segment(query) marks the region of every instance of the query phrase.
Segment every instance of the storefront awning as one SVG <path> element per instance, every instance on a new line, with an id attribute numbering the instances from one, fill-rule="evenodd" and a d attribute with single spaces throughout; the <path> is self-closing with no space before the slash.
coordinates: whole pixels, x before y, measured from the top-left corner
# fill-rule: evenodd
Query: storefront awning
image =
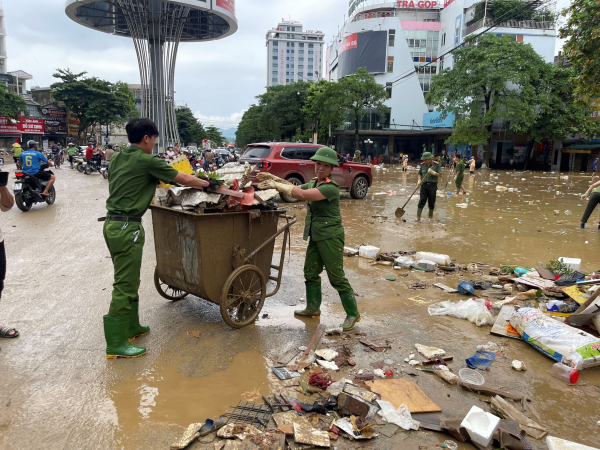
<path id="1" fill-rule="evenodd" d="M 600 144 L 573 144 L 562 148 L 562 153 L 588 154 L 590 154 L 592 150 L 600 149 Z"/>

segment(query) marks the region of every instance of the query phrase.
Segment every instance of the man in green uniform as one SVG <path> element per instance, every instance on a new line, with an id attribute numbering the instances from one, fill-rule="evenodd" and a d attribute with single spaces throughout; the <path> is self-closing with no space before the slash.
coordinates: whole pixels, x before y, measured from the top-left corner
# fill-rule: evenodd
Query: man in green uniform
<path id="1" fill-rule="evenodd" d="M 343 268 L 343 251 L 345 236 L 340 209 L 340 189 L 338 184 L 330 178 L 333 167 L 339 166 L 336 152 L 330 148 L 324 147 L 319 149 L 311 159 L 316 162 L 315 166 L 316 178 L 298 187 L 290 184 L 269 174 L 258 174 L 257 178 L 262 181 L 258 188 L 274 188 L 294 198 L 307 201 L 307 213 L 304 232 L 304 240 L 310 239 L 306 254 L 304 269 L 307 303 L 306 309 L 295 311 L 295 315 L 311 317 L 317 317 L 321 315 L 320 307 L 322 299 L 321 280 L 320 275 L 325 267 L 330 283 L 338 292 L 347 316 L 341 327 L 346 331 L 350 331 L 360 319 L 354 292 L 345 275 Z"/>
<path id="2" fill-rule="evenodd" d="M 68 158 L 70 163 L 71 169 L 74 169 L 74 158 L 77 152 L 77 147 L 75 147 L 74 143 L 70 142 L 69 141 L 67 150 L 68 154 Z"/>
<path id="3" fill-rule="evenodd" d="M 420 222 L 423 209 L 426 203 L 428 203 L 429 211 L 429 219 L 433 218 L 434 209 L 435 205 L 438 179 L 442 177 L 442 172 L 439 164 L 433 164 L 432 160 L 433 156 L 430 152 L 424 152 L 421 158 L 422 162 L 419 169 L 418 176 L 418 180 L 421 184 L 420 193 L 420 199 L 418 203 L 417 217 L 417 221 Z"/>
<path id="4" fill-rule="evenodd" d="M 454 179 L 457 190 L 455 195 L 459 195 L 462 188 L 463 194 L 466 194 L 466 191 L 462 185 L 464 177 L 465 163 L 459 158 L 455 156 L 454 160 L 456 164 L 456 174 Z"/>
<path id="5" fill-rule="evenodd" d="M 131 120 L 125 127 L 131 146 L 119 153 L 113 155 L 108 171 L 109 197 L 106 204 L 107 214 L 103 232 L 114 266 L 114 280 L 111 305 L 108 314 L 104 316 L 104 331 L 107 344 L 106 357 L 112 359 L 120 357 L 131 358 L 141 356 L 146 353 L 146 348 L 133 346 L 130 341 L 149 332 L 149 327 L 140 325 L 138 312 L 139 308 L 138 290 L 140 282 L 140 272 L 145 235 L 141 221 L 154 196 L 158 181 L 199 188 L 218 184 L 218 182 L 211 183 L 176 170 L 152 154 L 158 132 L 156 125 L 149 119 L 137 118 Z"/>
<path id="6" fill-rule="evenodd" d="M 352 162 L 361 162 L 361 152 L 358 150 L 356 150 L 354 156 L 352 160 Z"/>

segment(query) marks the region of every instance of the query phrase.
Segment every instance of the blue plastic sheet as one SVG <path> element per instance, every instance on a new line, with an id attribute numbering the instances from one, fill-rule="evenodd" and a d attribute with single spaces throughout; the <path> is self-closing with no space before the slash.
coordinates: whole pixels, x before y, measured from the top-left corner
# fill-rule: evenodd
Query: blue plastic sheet
<path id="1" fill-rule="evenodd" d="M 494 352 L 489 352 L 481 350 L 477 350 L 477 352 L 471 357 L 465 360 L 468 366 L 473 369 L 478 369 L 484 371 L 488 370 L 487 369 L 495 359 L 496 355 Z"/>

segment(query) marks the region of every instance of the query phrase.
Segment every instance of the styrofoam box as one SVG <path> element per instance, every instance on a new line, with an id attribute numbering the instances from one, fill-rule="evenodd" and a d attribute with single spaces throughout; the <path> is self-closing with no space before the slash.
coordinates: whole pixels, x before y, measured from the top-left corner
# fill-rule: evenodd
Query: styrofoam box
<path id="1" fill-rule="evenodd" d="M 367 258 L 374 259 L 378 256 L 380 252 L 380 248 L 372 246 L 360 246 L 359 249 L 359 256 L 362 257 Z"/>
<path id="2" fill-rule="evenodd" d="M 578 271 L 580 271 L 581 265 L 581 259 L 574 258 L 560 257 L 559 260 L 567 265 L 572 269 Z"/>
<path id="3" fill-rule="evenodd" d="M 484 447 L 487 447 L 491 441 L 500 421 L 500 418 L 484 411 L 480 408 L 473 406 L 462 422 L 460 427 L 464 427 L 467 431 L 472 441 Z"/>

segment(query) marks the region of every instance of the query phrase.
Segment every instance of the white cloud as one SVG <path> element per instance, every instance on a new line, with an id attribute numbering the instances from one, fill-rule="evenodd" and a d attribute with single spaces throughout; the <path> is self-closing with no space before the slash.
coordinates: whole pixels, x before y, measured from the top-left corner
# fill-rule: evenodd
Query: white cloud
<path id="1" fill-rule="evenodd" d="M 203 114 L 198 110 L 194 115 L 204 126 L 214 125 L 215 127 L 224 129 L 233 128 L 237 127 L 241 120 L 246 110 L 242 110 L 241 112 L 232 113 L 231 115 L 227 117 L 211 115 L 207 115 Z"/>

